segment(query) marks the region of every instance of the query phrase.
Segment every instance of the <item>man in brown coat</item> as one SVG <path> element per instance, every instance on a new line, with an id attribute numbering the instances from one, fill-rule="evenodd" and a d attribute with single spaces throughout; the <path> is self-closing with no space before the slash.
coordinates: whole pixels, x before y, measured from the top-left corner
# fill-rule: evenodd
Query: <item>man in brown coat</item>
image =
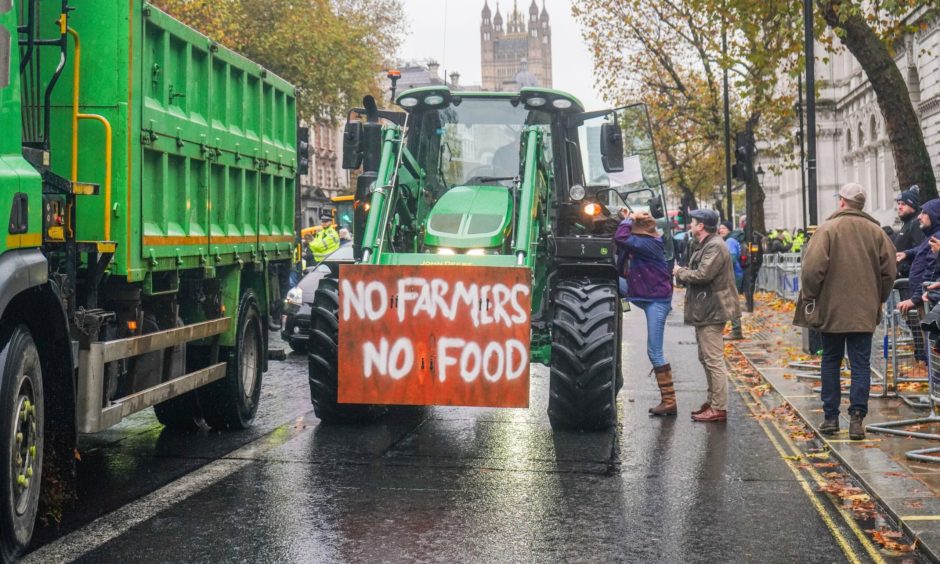
<path id="1" fill-rule="evenodd" d="M 684 322 L 695 327 L 699 359 L 704 368 L 708 383 L 708 400 L 697 410 L 692 413 L 692 419 L 701 422 L 722 422 L 727 420 L 727 391 L 728 373 L 724 358 L 723 328 L 728 321 L 740 316 L 740 310 L 734 276 L 731 256 L 724 242 L 717 232 L 719 216 L 714 210 L 695 210 L 690 213 L 692 220 L 690 232 L 697 244 L 687 267 L 676 266 L 673 272 L 677 281 L 687 285 L 685 301 Z"/>
<path id="2" fill-rule="evenodd" d="M 839 190 L 839 208 L 813 235 L 803 257 L 801 277 L 801 298 L 795 314 L 794 324 L 814 329 L 822 333 L 823 352 L 821 363 L 822 388 L 821 392 L 825 419 L 820 428 L 822 434 L 836 434 L 839 430 L 839 408 L 841 399 L 840 376 L 842 358 L 848 353 L 851 369 L 849 438 L 853 440 L 865 439 L 863 420 L 866 414 L 870 387 L 870 362 L 872 335 L 880 320 L 881 306 L 891 292 L 896 275 L 895 248 L 876 220 L 862 211 L 867 197 L 860 184 L 849 183 Z"/>

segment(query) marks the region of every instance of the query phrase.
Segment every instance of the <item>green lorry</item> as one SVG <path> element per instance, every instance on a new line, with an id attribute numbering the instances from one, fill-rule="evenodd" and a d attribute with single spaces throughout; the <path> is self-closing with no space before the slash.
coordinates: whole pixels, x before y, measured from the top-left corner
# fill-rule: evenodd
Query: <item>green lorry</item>
<path id="1" fill-rule="evenodd" d="M 527 87 L 517 92 L 454 92 L 442 85 L 404 91 L 396 99 L 400 111 L 380 110 L 372 99 L 350 113 L 344 136 L 344 167 L 360 170 L 354 204 L 354 262 L 327 264 L 331 272 L 322 279 L 312 300 L 309 379 L 313 407 L 323 422 L 368 420 L 382 414 L 388 404 L 528 407 L 530 361 L 549 365 L 548 415 L 553 429 L 602 430 L 617 422 L 617 394 L 623 382 L 621 359 L 621 307 L 613 238 L 622 208 L 648 211 L 659 220 L 671 259 L 671 232 L 664 216 L 665 198 L 645 107 L 641 105 L 587 113 L 575 97 L 556 90 Z"/>
<path id="2" fill-rule="evenodd" d="M 93 433 L 108 428 L 134 412 L 153 406 L 160 421 L 172 428 L 244 428 L 251 423 L 258 406 L 262 374 L 266 370 L 268 320 L 279 297 L 279 279 L 289 270 L 294 233 L 297 130 L 293 87 L 278 77 L 190 29 L 142 0 L 86 0 L 71 7 L 66 0 L 0 0 L 0 207 L 10 219 L 0 244 L 0 557 L 14 559 L 30 542 L 42 488 L 43 468 L 67 479 L 78 433 Z"/>

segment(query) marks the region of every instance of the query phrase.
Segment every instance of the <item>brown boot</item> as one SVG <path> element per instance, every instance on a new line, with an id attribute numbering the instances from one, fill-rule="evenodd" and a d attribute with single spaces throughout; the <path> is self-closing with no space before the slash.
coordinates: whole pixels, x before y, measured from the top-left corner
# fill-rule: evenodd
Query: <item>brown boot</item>
<path id="1" fill-rule="evenodd" d="M 671 416 L 677 414 L 676 397 L 671 372 L 671 366 L 667 364 L 653 369 L 661 394 L 661 403 L 658 405 L 649 409 L 650 414 L 656 416 Z"/>

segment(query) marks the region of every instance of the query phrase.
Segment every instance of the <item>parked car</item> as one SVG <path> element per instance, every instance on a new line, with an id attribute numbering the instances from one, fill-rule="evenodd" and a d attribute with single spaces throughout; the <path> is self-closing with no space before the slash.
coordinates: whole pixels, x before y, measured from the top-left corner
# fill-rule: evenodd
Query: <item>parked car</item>
<path id="1" fill-rule="evenodd" d="M 293 351 L 305 353 L 310 336 L 310 318 L 311 306 L 318 286 L 321 279 L 330 272 L 329 267 L 321 263 L 307 269 L 304 276 L 297 285 L 287 293 L 282 316 L 281 331 L 282 339 L 287 342 Z M 326 257 L 323 261 L 353 261 L 353 245 L 344 245 Z"/>

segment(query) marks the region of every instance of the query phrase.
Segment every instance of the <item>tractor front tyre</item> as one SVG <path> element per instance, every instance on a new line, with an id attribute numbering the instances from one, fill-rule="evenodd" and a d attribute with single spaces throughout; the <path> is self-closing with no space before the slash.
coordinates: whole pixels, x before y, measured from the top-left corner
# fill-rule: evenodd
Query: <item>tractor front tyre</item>
<path id="1" fill-rule="evenodd" d="M 308 343 L 309 351 L 309 383 L 312 403 L 316 416 L 324 423 L 353 423 L 373 421 L 385 413 L 386 409 L 382 406 L 338 403 L 338 336 L 339 322 L 338 318 L 339 302 L 338 279 L 333 276 L 328 276 L 320 280 L 311 309 L 311 337 Z"/>
<path id="2" fill-rule="evenodd" d="M 621 316 L 617 282 L 600 279 L 569 279 L 559 281 L 553 291 L 552 347 L 550 373 L 550 390 L 548 413 L 552 429 L 587 431 L 608 429 L 617 422 L 618 373 L 620 368 L 621 340 Z"/>
<path id="3" fill-rule="evenodd" d="M 21 324 L 10 331 L 5 329 L 0 335 L 0 412 L 0 445 L 3 460 L 0 464 L 0 561 L 10 562 L 16 559 L 29 544 L 35 524 L 39 503 L 44 441 L 44 403 L 40 359 L 38 351 L 27 327 Z"/>
<path id="4" fill-rule="evenodd" d="M 219 356 L 228 361 L 226 376 L 200 389 L 199 400 L 206 423 L 214 429 L 240 430 L 249 428 L 256 414 L 260 399 L 264 348 L 262 322 L 254 292 L 249 290 L 244 293 L 240 301 L 238 310 L 235 346 L 222 348 Z"/>

